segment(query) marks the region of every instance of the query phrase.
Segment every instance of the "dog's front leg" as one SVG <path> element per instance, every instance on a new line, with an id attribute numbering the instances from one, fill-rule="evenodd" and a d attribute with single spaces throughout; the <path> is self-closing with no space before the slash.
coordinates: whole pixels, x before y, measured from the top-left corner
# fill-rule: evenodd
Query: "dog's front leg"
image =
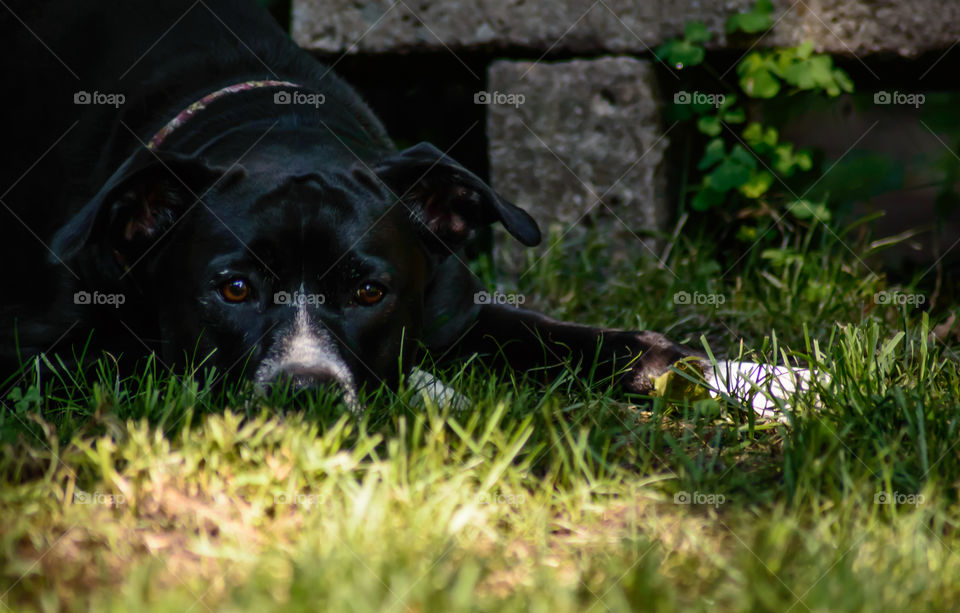
<path id="1" fill-rule="evenodd" d="M 676 343 L 656 332 L 604 329 L 558 321 L 536 312 L 510 306 L 484 304 L 472 326 L 450 352 L 461 357 L 475 353 L 496 365 L 506 365 L 518 372 L 541 367 L 550 375 L 560 372 L 567 360 L 581 367 L 581 372 L 593 371 L 596 377 L 619 375 L 618 382 L 627 391 L 646 394 L 652 390 L 651 377 L 664 373 L 674 362 L 687 357 L 703 357 L 702 353 Z"/>

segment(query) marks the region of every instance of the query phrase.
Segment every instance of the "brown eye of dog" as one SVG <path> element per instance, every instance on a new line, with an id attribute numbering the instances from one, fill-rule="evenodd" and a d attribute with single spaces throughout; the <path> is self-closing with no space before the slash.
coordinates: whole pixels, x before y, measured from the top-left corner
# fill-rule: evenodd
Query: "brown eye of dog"
<path id="1" fill-rule="evenodd" d="M 371 306 L 381 301 L 384 296 L 384 292 L 383 288 L 376 284 L 372 283 L 365 283 L 357 289 L 356 298 L 358 304 L 364 306 Z"/>
<path id="2" fill-rule="evenodd" d="M 250 286 L 246 280 L 238 278 L 232 279 L 221 285 L 219 289 L 221 295 L 227 302 L 234 303 L 239 303 L 244 301 L 250 296 L 251 292 Z"/>

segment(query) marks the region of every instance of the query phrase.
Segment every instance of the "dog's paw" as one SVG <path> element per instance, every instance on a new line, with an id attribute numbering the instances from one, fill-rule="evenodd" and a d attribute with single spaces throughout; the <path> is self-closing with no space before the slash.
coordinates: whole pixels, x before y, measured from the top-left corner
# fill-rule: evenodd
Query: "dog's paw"
<path id="1" fill-rule="evenodd" d="M 625 392 L 638 394 L 651 395 L 656 392 L 658 379 L 672 372 L 670 367 L 682 361 L 693 366 L 693 371 L 698 371 L 702 377 L 703 368 L 700 362 L 707 357 L 700 352 L 674 342 L 661 334 L 648 331 L 619 331 L 610 336 L 607 348 L 615 368 L 618 386 Z M 697 376 L 697 372 L 691 372 L 691 376 Z M 667 383 L 662 381 L 661 386 Z"/>

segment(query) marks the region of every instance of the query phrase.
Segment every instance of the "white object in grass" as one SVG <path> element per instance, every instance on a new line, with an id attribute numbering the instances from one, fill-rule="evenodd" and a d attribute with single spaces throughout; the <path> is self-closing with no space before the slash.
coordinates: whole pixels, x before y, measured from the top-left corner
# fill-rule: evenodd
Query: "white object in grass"
<path id="1" fill-rule="evenodd" d="M 430 374 L 418 368 L 414 368 L 407 377 L 406 384 L 408 388 L 415 391 L 411 398 L 411 402 L 416 406 L 425 406 L 428 401 L 441 408 L 448 405 L 455 411 L 462 410 L 470 405 L 469 399 Z"/>
<path id="2" fill-rule="evenodd" d="M 705 377 L 712 397 L 730 396 L 751 406 L 758 415 L 786 421 L 781 409 L 791 407 L 798 393 L 809 391 L 814 380 L 823 384 L 829 381 L 829 376 L 824 373 L 815 373 L 809 369 L 734 361 L 718 361 L 715 366 L 708 367 Z"/>

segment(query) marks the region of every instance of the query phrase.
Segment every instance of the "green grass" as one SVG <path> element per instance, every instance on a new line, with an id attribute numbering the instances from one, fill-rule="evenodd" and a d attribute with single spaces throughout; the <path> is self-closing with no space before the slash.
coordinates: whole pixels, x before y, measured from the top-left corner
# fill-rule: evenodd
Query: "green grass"
<path id="1" fill-rule="evenodd" d="M 931 320 L 918 310 L 875 303 L 876 291 L 894 291 L 831 232 L 816 228 L 765 254 L 751 253 L 727 276 L 704 239 L 677 240 L 664 267 L 643 251 L 619 262 L 596 244 L 567 244 L 552 252 L 516 285 L 532 306 L 578 321 L 657 329 L 722 355 L 817 366 L 832 377 L 811 395 L 798 398 L 787 424 L 760 422 L 733 401 L 683 403 L 619 397 L 602 381 L 584 383 L 569 373 L 544 386 L 519 377 L 493 376 L 476 364 L 445 370 L 441 378 L 472 400 L 461 412 L 421 402 L 412 391 L 374 393 L 362 419 L 347 414 L 327 397 L 257 399 L 246 386 L 224 391 L 208 386 L 215 373 L 180 379 L 148 364 L 137 376 L 120 380 L 105 357 L 94 374 L 64 372 L 40 381 L 28 371 L 0 415 L 0 603 L 14 611 L 89 610 L 121 611 L 512 610 L 874 611 L 955 610 L 960 606 L 960 504 L 960 378 L 954 340 L 930 340 Z M 723 305 L 674 305 L 678 291 L 724 295 Z M 864 243 L 852 250 L 866 258 Z"/>

